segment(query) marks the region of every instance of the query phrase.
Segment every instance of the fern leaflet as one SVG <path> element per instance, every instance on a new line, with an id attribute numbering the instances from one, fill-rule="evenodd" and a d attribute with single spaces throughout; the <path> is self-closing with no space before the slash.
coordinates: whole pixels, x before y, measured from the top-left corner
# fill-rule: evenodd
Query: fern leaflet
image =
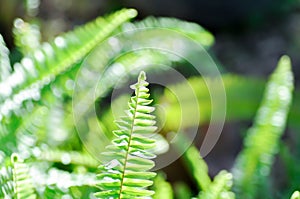
<path id="1" fill-rule="evenodd" d="M 9 51 L 5 44 L 5 43 L 1 34 L 0 35 L 0 82 L 7 78 L 11 72 L 11 68 L 8 55 L 9 53 Z"/>

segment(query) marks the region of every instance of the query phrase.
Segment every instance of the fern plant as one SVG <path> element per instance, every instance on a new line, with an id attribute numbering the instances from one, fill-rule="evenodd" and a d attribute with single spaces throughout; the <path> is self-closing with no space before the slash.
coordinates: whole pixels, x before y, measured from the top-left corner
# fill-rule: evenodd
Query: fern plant
<path id="1" fill-rule="evenodd" d="M 0 57 L 1 69 L 0 94 L 0 153 L 4 152 L 4 162 L 9 161 L 11 153 L 16 152 L 27 161 L 33 162 L 33 171 L 38 182 L 34 184 L 39 198 L 61 197 L 66 194 L 74 198 L 82 197 L 93 192 L 95 183 L 82 180 L 82 178 L 91 179 L 89 171 L 83 171 L 84 175 L 77 175 L 78 170 L 86 170 L 93 171 L 98 164 L 97 160 L 93 159 L 82 146 L 71 122 L 72 116 L 71 108 L 72 83 L 80 66 L 82 61 L 96 45 L 114 33 L 131 30 L 131 28 L 150 27 L 159 27 L 171 29 L 188 35 L 208 47 L 212 44 L 213 36 L 199 25 L 175 19 L 162 18 L 164 19 L 151 18 L 133 23 L 123 23 L 136 15 L 136 11 L 132 9 L 124 9 L 110 15 L 98 18 L 92 22 L 77 28 L 73 31 L 60 35 L 49 42 L 40 44 L 38 48 L 30 48 L 20 41 L 32 36 L 29 29 L 15 31 L 17 45 L 25 57 L 20 61 L 11 66 L 8 56 L 9 51 L 1 39 L 0 46 L 1 52 Z M 148 55 L 149 62 L 155 60 L 159 63 L 173 64 L 179 60 L 172 60 L 165 54 L 146 51 L 137 55 L 124 57 L 122 63 L 129 71 L 131 65 L 137 65 L 144 56 Z M 11 197 L 19 192 L 19 190 L 12 190 L 12 176 L 8 175 L 4 171 L 6 167 L 1 165 L 4 175 L 0 174 L 2 192 L 0 197 Z M 72 179 L 62 187 L 56 186 L 59 181 L 56 174 Z M 106 48 L 101 50 L 107 54 L 101 54 L 105 64 L 111 61 L 104 56 L 111 53 L 114 49 Z M 112 86 L 107 83 L 103 90 L 108 91 Z M 45 179 L 52 179 L 55 185 L 47 183 Z M 30 23 L 18 28 L 30 28 Z M 117 27 L 124 24 L 121 28 Z"/>
<path id="2" fill-rule="evenodd" d="M 154 163 L 151 159 L 156 156 L 148 150 L 153 148 L 156 142 L 150 137 L 156 129 L 155 124 L 155 116 L 151 115 L 155 108 L 148 105 L 153 101 L 148 99 L 149 97 L 145 73 L 141 72 L 138 78 L 138 82 L 130 87 L 135 90 L 135 96 L 131 97 L 129 104 L 129 108 L 126 113 L 126 117 L 122 117 L 120 121 L 116 122 L 120 129 L 113 132 L 117 137 L 113 140 L 113 144 L 107 147 L 108 151 L 103 154 L 109 159 L 100 166 L 100 173 L 97 175 L 100 180 L 98 185 L 101 190 L 95 194 L 96 197 L 101 198 L 114 198 L 118 199 L 133 198 L 142 198 L 153 195 L 154 191 L 146 190 L 145 188 L 153 184 L 152 178 L 156 175 L 154 172 L 147 171 L 154 167 Z"/>
<path id="3" fill-rule="evenodd" d="M 256 116 L 254 124 L 249 130 L 244 140 L 244 147 L 237 159 L 233 171 L 235 178 L 235 190 L 241 198 L 255 198 L 258 193 L 258 187 L 264 183 L 266 185 L 266 178 L 269 174 L 273 163 L 275 154 L 278 152 L 280 139 L 285 127 L 288 113 L 292 98 L 292 92 L 294 88 L 293 83 L 293 75 L 291 71 L 291 65 L 290 60 L 287 56 L 283 56 L 280 60 L 276 69 L 270 78 L 270 80 L 267 85 L 264 98 Z"/>
<path id="4" fill-rule="evenodd" d="M 191 146 L 181 158 L 195 186 L 188 185 L 184 182 L 168 182 L 161 173 L 154 178 L 156 174 L 150 171 L 153 166 L 155 139 L 151 135 L 156 129 L 153 113 L 154 109 L 150 104 L 145 72 L 141 72 L 137 83 L 131 87 L 136 91 L 129 103 L 129 109 L 116 125 L 120 128 L 112 133 L 116 136 L 103 154 L 103 160 L 96 177 L 96 170 L 99 162 L 90 155 L 82 145 L 72 122 L 71 99 L 74 80 L 83 60 L 98 44 L 114 34 L 142 28 L 160 28 L 169 29 L 186 35 L 208 49 L 214 41 L 213 36 L 199 25 L 175 19 L 150 17 L 138 22 L 126 22 L 138 14 L 132 9 L 124 9 L 110 15 L 98 18 L 94 21 L 59 36 L 49 42 L 32 46 L 20 41 L 32 36 L 39 37 L 36 29 L 29 24 L 23 24 L 24 30 L 15 30 L 15 39 L 16 45 L 24 56 L 20 62 L 11 67 L 8 56 L 9 52 L 1 35 L 0 40 L 0 198 L 10 199 L 37 198 L 94 198 L 93 194 L 99 198 L 180 198 L 185 199 L 195 197 L 202 199 L 237 198 L 255 198 L 259 192 L 259 183 L 268 177 L 284 128 L 293 89 L 289 59 L 284 57 L 267 85 L 266 94 L 253 126 L 245 139 L 245 147 L 237 158 L 237 162 L 233 169 L 233 175 L 227 171 L 221 171 L 211 179 L 208 166 L 195 146 Z M 105 66 L 109 64 L 107 71 L 100 71 L 104 78 L 101 87 L 102 96 L 106 96 L 119 78 L 114 72 L 118 70 L 118 64 L 123 66 L 123 72 L 129 77 L 132 70 L 138 68 L 141 62 L 156 63 L 174 66 L 184 63 L 183 59 L 177 59 L 164 53 L 147 50 L 124 55 L 113 63 L 111 54 L 117 56 L 128 50 L 126 33 L 119 41 L 121 50 L 115 54 L 115 49 L 107 46 L 97 48 L 96 64 L 100 62 Z M 227 121 L 252 118 L 258 106 L 265 82 L 257 79 L 225 74 L 223 78 L 228 99 Z M 210 119 L 210 110 L 209 94 L 202 77 L 193 77 L 189 79 L 201 107 L 201 125 Z M 167 133 L 175 129 L 178 124 L 174 118 L 181 114 L 175 100 L 167 91 L 157 100 L 161 103 L 169 103 L 166 113 L 168 120 L 163 131 Z M 105 114 L 88 122 L 92 130 L 99 122 L 109 131 L 113 127 L 111 114 Z M 299 192 L 290 193 L 298 188 L 299 180 L 295 179 L 289 190 L 285 190 L 287 197 L 299 198 Z M 293 124 L 299 127 L 297 107 L 297 102 L 291 113 Z M 175 44 L 178 40 L 160 40 L 158 34 L 152 41 L 154 46 L 161 42 Z M 184 130 L 199 123 L 193 120 L 183 121 Z M 143 40 L 149 40 L 148 36 L 134 40 L 138 47 Z M 295 164 L 289 175 L 297 174 L 299 170 Z M 184 91 L 185 87 L 180 84 L 170 86 Z M 185 43 L 186 54 L 194 55 Z M 292 164 L 294 158 L 286 157 L 287 161 Z M 151 65 L 148 70 L 160 69 Z M 105 100 L 99 99 L 101 108 Z M 178 146 L 182 147 L 183 137 Z M 170 45 L 177 49 L 179 45 Z M 97 147 L 103 143 L 96 142 Z"/>

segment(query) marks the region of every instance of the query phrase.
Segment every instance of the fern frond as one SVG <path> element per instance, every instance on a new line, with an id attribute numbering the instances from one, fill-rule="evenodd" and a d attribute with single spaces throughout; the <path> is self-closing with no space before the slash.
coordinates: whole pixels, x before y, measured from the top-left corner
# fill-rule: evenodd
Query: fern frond
<path id="1" fill-rule="evenodd" d="M 145 188 L 153 184 L 152 179 L 155 175 L 155 173 L 147 171 L 154 167 L 154 163 L 151 159 L 156 156 L 147 150 L 155 147 L 155 141 L 149 137 L 156 129 L 155 125 L 154 116 L 150 113 L 154 111 L 154 107 L 148 105 L 153 101 L 148 99 L 149 97 L 145 73 L 141 71 L 137 83 L 130 87 L 135 90 L 135 96 L 132 97 L 129 103 L 129 110 L 126 112 L 127 116 L 121 118 L 117 123 L 120 129 L 113 132 L 117 137 L 117 138 L 113 140 L 113 144 L 107 147 L 108 152 L 104 153 L 108 160 L 100 168 L 100 173 L 97 175 L 100 181 L 98 185 L 101 191 L 98 192 L 94 195 L 99 198 L 115 198 L 119 199 L 124 198 L 144 198 L 153 195 L 154 191 L 146 190 Z"/>
<path id="2" fill-rule="evenodd" d="M 32 183 L 32 180 L 29 174 L 29 170 L 28 166 L 24 163 L 23 162 L 17 154 L 13 154 L 11 157 L 11 159 L 13 166 L 13 175 L 14 187 L 14 191 L 16 198 L 17 199 L 35 199 L 37 198 L 34 187 Z"/>
<path id="3" fill-rule="evenodd" d="M 167 36 L 161 37 L 167 33 L 166 29 L 170 30 L 174 30 L 185 36 L 188 36 L 195 40 L 199 45 L 205 43 L 207 48 L 212 45 L 213 36 L 199 25 L 192 23 L 170 18 L 160 18 L 156 19 L 151 17 L 139 22 L 129 23 L 125 23 L 118 31 L 123 33 L 112 39 L 117 43 L 115 48 L 111 48 L 111 45 L 106 46 L 104 45 L 94 50 L 92 55 L 89 58 L 89 65 L 96 65 L 98 70 L 100 65 L 104 68 L 113 59 L 117 57 L 118 59 L 113 62 L 105 73 L 105 75 L 102 75 L 104 81 L 99 86 L 99 95 L 105 94 L 119 78 L 125 74 L 129 74 L 132 69 L 146 65 L 142 63 L 152 63 L 147 65 L 147 68 L 151 68 L 151 70 L 155 70 L 155 68 L 162 69 L 164 65 L 176 65 L 173 63 L 184 62 L 187 61 L 181 57 L 177 57 L 172 54 L 158 50 L 148 49 L 144 49 L 145 45 L 145 41 L 149 42 L 149 37 L 151 37 L 151 46 L 158 46 L 164 43 L 164 47 L 171 51 L 179 50 L 174 43 L 181 42 L 182 48 L 187 49 L 183 52 L 188 56 L 193 56 L 194 51 L 188 51 L 190 43 L 180 37 L 174 38 L 171 41 Z M 138 32 L 143 31 L 142 28 L 157 28 L 157 32 L 150 35 L 144 34 L 138 34 L 139 36 L 133 39 L 131 34 L 127 34 L 128 31 Z M 133 45 L 135 48 L 140 47 L 142 48 L 131 53 Z M 122 73 L 117 73 L 114 71 L 122 71 Z M 157 68 L 156 63 L 161 66 Z M 126 54 L 122 52 L 130 52 Z M 119 53 L 123 53 L 122 56 Z"/>
<path id="4" fill-rule="evenodd" d="M 11 67 L 9 59 L 9 52 L 8 48 L 7 48 L 5 43 L 1 34 L 0 35 L 0 83 L 6 79 L 9 76 L 11 72 Z M 0 89 L 4 89 L 6 88 L 1 88 L 0 86 Z"/>
<path id="5" fill-rule="evenodd" d="M 53 78 L 58 76 L 67 69 L 80 66 L 76 62 L 84 57 L 89 51 L 113 32 L 120 24 L 136 15 L 136 11 L 129 9 L 125 9 L 106 17 L 101 17 L 90 23 L 82 27 L 76 28 L 75 30 L 58 37 L 52 42 L 44 44 L 42 48 L 38 49 L 33 53 L 28 54 L 23 60 L 14 67 L 14 72 L 6 78 L 0 84 L 0 140 L 7 144 L 1 145 L 0 149 L 5 149 L 6 153 L 10 155 L 12 151 L 16 151 L 17 146 L 16 141 L 16 132 L 20 130 L 23 132 L 35 126 L 34 117 L 30 116 L 36 111 L 27 107 L 32 107 L 31 100 L 39 100 L 41 96 L 40 90 L 51 82 L 55 80 L 56 85 L 60 85 L 64 89 L 65 82 L 69 79 L 63 78 Z M 52 93 L 53 85 L 42 91 L 42 95 L 47 99 L 44 103 L 52 104 L 53 99 L 46 93 Z M 23 118 L 27 118 L 25 122 L 20 117 L 21 114 Z M 6 53 L 1 53 L 5 58 Z M 10 142 L 14 145 L 8 146 Z M 24 115 L 31 115 L 27 117 Z"/>
<path id="6" fill-rule="evenodd" d="M 161 17 L 147 17 L 147 18 L 141 21 L 132 23 L 127 23 L 122 26 L 122 31 L 127 31 L 134 28 L 142 29 L 143 28 L 161 28 L 173 30 L 183 34 L 186 35 L 207 48 L 213 45 L 214 41 L 214 37 L 210 32 L 206 30 L 198 24 L 181 20 L 175 18 Z"/>
<path id="7" fill-rule="evenodd" d="M 142 31 L 143 28 L 148 28 L 167 29 L 176 31 L 195 40 L 199 44 L 209 47 L 212 45 L 214 38 L 212 34 L 203 28 L 199 25 L 191 22 L 188 22 L 173 18 L 159 18 L 149 17 L 145 19 L 138 22 L 132 22 L 124 23 L 120 28 L 119 32 L 123 32 L 124 34 L 118 36 L 121 36 L 114 39 L 120 44 L 117 46 L 123 49 L 118 53 L 123 52 L 127 52 L 131 50 L 132 43 L 134 43 L 134 46 L 141 46 L 142 49 L 144 44 L 144 40 L 148 39 L 147 35 L 143 37 L 143 36 L 132 39 L 133 38 L 128 38 L 126 32 L 131 31 Z M 187 61 L 180 57 L 176 57 L 164 52 L 156 50 L 156 51 L 148 49 L 147 50 L 137 51 L 130 53 L 123 54 L 122 56 L 111 65 L 106 73 L 103 77 L 105 78 L 104 83 L 100 85 L 101 89 L 98 89 L 103 93 L 105 92 L 101 90 L 108 90 L 101 88 L 109 87 L 112 83 L 116 82 L 115 79 L 119 79 L 119 75 L 124 75 L 123 73 L 119 74 L 115 72 L 117 67 L 122 67 L 122 70 L 126 69 L 126 73 L 136 67 L 143 65 L 143 63 L 150 63 L 164 65 L 170 65 L 174 62 L 180 62 Z M 96 64 L 98 64 L 99 56 L 103 56 L 102 60 L 108 59 L 108 61 L 104 62 L 105 66 L 109 60 L 106 56 L 110 55 L 115 53 L 116 49 L 97 49 L 100 53 L 97 53 L 97 60 Z M 152 39 L 152 44 L 167 43 L 166 38 L 162 39 L 159 34 L 150 36 L 153 38 L 160 38 L 156 40 Z M 188 44 L 184 41 L 180 40 L 180 41 L 184 47 L 185 45 L 188 50 Z M 169 50 L 175 49 L 174 52 L 177 48 L 177 47 L 170 45 Z M 179 39 L 174 37 L 174 42 Z M 115 57 L 119 56 L 119 54 L 114 54 Z M 194 52 L 188 52 L 188 56 L 189 55 Z M 128 45 L 128 39 L 130 40 Z M 157 67 L 153 67 L 152 70 Z M 162 30 L 162 34 L 164 33 Z M 104 50 L 104 52 L 100 51 Z"/>
<path id="8" fill-rule="evenodd" d="M 69 69 L 78 61 L 85 57 L 97 44 L 106 38 L 120 25 L 126 21 L 136 16 L 136 11 L 132 9 L 124 9 L 106 17 L 100 17 L 82 27 L 77 28 L 73 31 L 64 34 L 55 38 L 52 42 L 43 44 L 41 49 L 38 49 L 33 53 L 27 56 L 14 66 L 14 72 L 4 81 L 0 83 L 0 87 L 9 92 L 3 92 L 4 90 L 0 89 L 0 101 L 3 101 L 1 108 L 6 106 L 11 103 L 19 104 L 26 100 L 37 98 L 31 93 L 39 93 L 39 90 L 54 80 L 56 76 Z M 18 103 L 15 102 L 17 97 L 18 99 Z M 20 99 L 20 95 L 24 97 Z M 0 112 L 0 116 L 4 113 Z"/>
<path id="9" fill-rule="evenodd" d="M 21 62 L 16 64 L 14 68 L 14 72 L 4 79 L 0 84 L 0 136 L 1 142 L 6 140 L 13 143 L 13 146 L 16 147 L 16 141 L 15 136 L 16 129 L 27 129 L 27 124 L 34 123 L 33 121 L 24 123 L 20 116 L 26 119 L 25 115 L 31 115 L 28 113 L 35 112 L 32 109 L 32 100 L 39 100 L 41 95 L 48 100 L 42 101 L 48 105 L 53 103 L 53 96 L 49 98 L 49 92 L 52 96 L 54 86 L 49 87 L 49 83 L 54 81 L 58 85 L 64 88 L 65 84 L 67 80 L 65 73 L 62 78 L 57 78 L 64 71 L 71 70 L 73 77 L 74 75 L 73 67 L 79 68 L 78 61 L 85 57 L 90 50 L 107 37 L 122 23 L 136 15 L 136 11 L 131 9 L 125 9 L 105 17 L 99 17 L 94 21 L 56 38 L 52 42 L 43 44 L 41 48 L 25 57 Z M 7 141 L 0 148 L 10 149 L 6 151 L 11 151 Z M 47 88 L 41 91 L 42 88 Z"/>
<path id="10" fill-rule="evenodd" d="M 235 190 L 237 194 L 240 198 L 255 198 L 259 186 L 269 174 L 273 163 L 275 154 L 278 152 L 279 146 L 280 138 L 284 131 L 288 112 L 292 97 L 293 85 L 293 76 L 291 70 L 291 65 L 290 60 L 287 56 L 283 56 L 280 60 L 276 69 L 271 76 L 266 88 L 264 98 L 255 118 L 254 125 L 249 129 L 244 142 L 244 147 L 238 156 L 237 160 L 233 169 Z"/>
<path id="11" fill-rule="evenodd" d="M 154 182 L 153 189 L 155 192 L 154 196 L 153 194 L 153 199 L 173 199 L 173 192 L 172 187 L 170 183 L 166 181 L 164 175 L 162 173 L 158 173 L 158 175 L 154 178 Z"/>
<path id="12" fill-rule="evenodd" d="M 200 193 L 198 197 L 200 199 L 234 199 L 235 197 L 234 193 L 230 191 L 230 190 L 232 186 L 233 182 L 232 183 L 233 178 L 232 174 L 224 170 L 221 170 L 214 179 L 210 186 L 209 185 L 208 189 Z"/>

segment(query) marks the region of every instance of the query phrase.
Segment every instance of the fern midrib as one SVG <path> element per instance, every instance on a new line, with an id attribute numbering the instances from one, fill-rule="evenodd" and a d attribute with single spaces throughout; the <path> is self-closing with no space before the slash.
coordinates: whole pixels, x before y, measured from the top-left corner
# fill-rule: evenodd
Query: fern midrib
<path id="1" fill-rule="evenodd" d="M 136 90 L 136 105 L 134 109 L 134 113 L 131 126 L 129 139 L 128 144 L 128 148 L 126 152 L 124 165 L 124 169 L 122 173 L 120 189 L 119 195 L 119 199 L 121 199 L 121 195 L 123 190 L 123 186 L 124 180 L 126 169 L 129 153 L 129 149 L 131 145 L 132 138 L 134 125 L 134 122 L 136 118 L 137 106 L 138 106 L 139 94 L 140 87 L 139 86 Z"/>

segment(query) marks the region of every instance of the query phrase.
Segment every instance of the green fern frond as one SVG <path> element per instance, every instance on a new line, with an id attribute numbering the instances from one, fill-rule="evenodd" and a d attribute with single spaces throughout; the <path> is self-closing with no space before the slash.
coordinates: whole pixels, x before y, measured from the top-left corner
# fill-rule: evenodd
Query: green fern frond
<path id="1" fill-rule="evenodd" d="M 234 199 L 235 197 L 234 193 L 229 190 L 231 189 L 233 182 L 233 178 L 232 174 L 224 170 L 221 170 L 214 179 L 210 186 L 209 185 L 208 189 L 200 193 L 198 198 L 201 199 Z"/>
<path id="2" fill-rule="evenodd" d="M 78 69 L 80 65 L 76 62 L 83 58 L 89 51 L 113 32 L 116 27 L 136 14 L 135 10 L 127 9 L 123 10 L 104 18 L 101 17 L 90 23 L 82 27 L 76 28 L 75 30 L 58 37 L 54 41 L 49 44 L 43 44 L 42 48 L 38 49 L 33 53 L 31 53 L 21 61 L 21 64 L 17 64 L 14 73 L 9 76 L 7 81 L 0 83 L 0 98 L 3 93 L 3 101 L 0 106 L 0 140 L 4 137 L 9 138 L 14 138 L 16 129 L 23 129 L 24 123 L 28 121 L 23 121 L 18 118 L 21 114 L 23 118 L 28 118 L 34 110 L 27 108 L 32 106 L 29 100 L 38 100 L 43 97 L 43 103 L 49 106 L 53 105 L 53 97 L 53 93 L 59 89 L 64 93 L 71 95 L 69 90 L 66 87 L 66 82 L 74 78 L 77 71 L 72 68 Z M 56 46 L 58 41 L 65 42 L 63 47 Z M 26 70 L 26 63 L 30 65 L 31 72 Z M 61 72 L 68 69 L 68 73 L 61 75 Z M 59 73 L 54 68 L 61 70 Z M 15 139 L 10 139 L 10 141 L 15 142 Z M 20 79 L 23 81 L 16 84 Z M 43 83 L 48 84 L 45 88 Z M 16 78 L 18 81 L 11 81 Z M 52 80 L 53 84 L 48 85 Z M 30 106 L 26 106 L 28 101 Z M 35 73 L 39 75 L 32 76 Z M 17 145 L 14 142 L 13 147 Z M 29 115 L 26 111 L 31 113 Z M 33 121 L 28 123 L 34 123 Z"/>
<path id="3" fill-rule="evenodd" d="M 153 189 L 155 192 L 154 196 L 153 194 L 153 199 L 173 199 L 173 192 L 172 187 L 170 183 L 166 181 L 164 176 L 163 173 L 158 173 L 158 174 L 154 179 Z"/>
<path id="4" fill-rule="evenodd" d="M 53 42 L 43 44 L 41 48 L 25 57 L 21 62 L 16 64 L 14 68 L 14 72 L 5 78 L 0 84 L 0 138 L 1 142 L 8 141 L 5 145 L 1 145 L 1 148 L 10 149 L 6 151 L 17 151 L 7 145 L 12 142 L 14 147 L 16 147 L 16 129 L 27 129 L 26 125 L 34 122 L 23 121 L 20 117 L 27 118 L 26 115 L 31 115 L 33 105 L 31 100 L 40 100 L 41 94 L 45 100 L 42 101 L 47 105 L 53 105 L 53 89 L 57 86 L 65 90 L 66 81 L 70 80 L 66 74 L 61 75 L 63 71 L 70 70 L 73 78 L 75 73 L 73 67 L 79 68 L 78 61 L 85 57 L 90 50 L 107 37 L 122 23 L 136 15 L 136 11 L 131 9 L 125 9 L 105 17 L 99 17 L 94 21 L 87 24 L 61 36 L 55 38 Z M 48 86 L 51 81 L 55 83 L 55 85 Z M 0 55 L 5 57 L 5 52 Z M 1 58 L 1 61 L 6 60 Z"/>
<path id="5" fill-rule="evenodd" d="M 66 91 L 65 87 L 66 83 L 70 78 L 66 78 L 66 73 L 60 78 L 52 78 L 58 75 L 63 71 L 70 67 L 78 67 L 77 61 L 81 59 L 95 46 L 113 32 L 116 27 L 137 13 L 132 9 L 123 10 L 104 18 L 99 18 L 82 27 L 80 27 L 55 39 L 49 44 L 43 44 L 43 47 L 30 54 L 21 61 L 21 64 L 17 64 L 13 73 L 0 83 L 0 101 L 3 101 L 0 106 L 0 139 L 4 144 L 0 148 L 10 155 L 12 151 L 16 151 L 17 145 L 17 141 L 16 136 L 17 132 L 25 132 L 36 133 L 32 129 L 37 130 L 37 128 L 33 128 L 35 125 L 35 117 L 32 117 L 32 113 L 37 111 L 27 108 L 32 106 L 31 99 L 39 100 L 41 95 L 47 100 L 42 101 L 47 105 L 53 105 L 53 89 L 58 85 Z M 54 80 L 55 85 L 48 86 L 40 92 L 40 88 Z M 58 45 L 59 41 L 64 41 L 64 47 Z M 20 115 L 27 120 L 20 119 Z M 73 70 L 71 70 L 73 76 L 75 76 Z M 35 76 L 31 74 L 39 74 Z M 30 112 L 29 115 L 26 111 Z M 29 69 L 34 71 L 28 71 Z"/>
<path id="6" fill-rule="evenodd" d="M 206 47 L 207 48 L 213 45 L 214 41 L 214 37 L 210 32 L 206 30 L 198 24 L 181 20 L 175 18 L 161 17 L 147 17 L 147 18 L 139 22 L 132 23 L 128 23 L 123 25 L 122 28 L 123 31 L 129 30 L 133 28 L 137 28 L 141 29 L 144 28 L 163 28 L 173 30 L 188 36 L 189 37 L 193 39 L 198 43 Z"/>
<path id="7" fill-rule="evenodd" d="M 266 88 L 264 98 L 255 118 L 254 125 L 249 130 L 244 142 L 244 147 L 238 156 L 237 160 L 233 169 L 235 191 L 240 198 L 254 198 L 257 193 L 258 187 L 269 174 L 273 163 L 275 154 L 278 152 L 280 139 L 285 127 L 290 104 L 292 99 L 293 83 L 293 76 L 291 70 L 291 65 L 290 60 L 287 56 L 283 56 L 280 60 L 277 68 L 271 76 Z"/>
<path id="8" fill-rule="evenodd" d="M 119 37 L 113 38 L 119 43 L 118 48 L 122 49 L 116 53 L 116 49 L 112 49 L 110 45 L 107 50 L 104 45 L 99 48 L 94 50 L 93 54 L 97 55 L 95 59 L 95 65 L 99 66 L 99 59 L 105 67 L 113 58 L 118 57 L 110 66 L 103 76 L 103 82 L 98 90 L 103 94 L 118 80 L 120 75 L 129 74 L 132 69 L 137 67 L 141 67 L 142 63 L 150 63 L 147 68 L 152 70 L 161 69 L 163 65 L 173 65 L 178 62 L 185 62 L 186 60 L 179 57 L 174 58 L 174 55 L 169 55 L 171 54 L 157 50 L 149 49 L 145 50 L 145 49 L 132 52 L 131 51 L 132 46 L 141 46 L 143 49 L 146 40 L 148 40 L 148 35 L 136 37 L 133 41 L 130 34 L 125 34 L 129 31 L 143 31 L 142 28 L 156 28 L 163 31 L 160 33 L 159 31 L 151 36 L 153 38 L 151 42 L 153 46 L 163 43 L 167 44 L 169 42 L 176 43 L 177 40 L 183 43 L 182 45 L 189 49 L 186 41 L 175 38 L 171 41 L 167 41 L 166 37 L 162 38 L 161 35 L 167 33 L 162 30 L 166 29 L 167 29 L 176 31 L 195 40 L 198 44 L 206 46 L 207 48 L 211 46 L 214 39 L 211 33 L 210 33 L 200 26 L 194 23 L 193 23 L 171 18 L 158 18 L 150 17 L 138 22 L 126 23 L 117 31 L 125 33 L 118 36 Z M 173 47 L 175 52 L 178 48 L 175 46 L 170 44 L 168 47 L 171 52 Z M 190 56 L 195 52 L 186 50 L 185 53 Z M 119 74 L 114 71 L 121 70 L 126 70 Z M 131 53 L 125 53 L 119 58 L 119 54 L 123 52 L 129 52 Z M 93 65 L 93 59 L 90 58 L 90 64 Z M 161 66 L 157 68 L 156 63 Z M 102 58 L 98 59 L 100 55 Z"/>
<path id="9" fill-rule="evenodd" d="M 98 185 L 101 191 L 98 192 L 94 195 L 99 198 L 115 198 L 119 199 L 124 198 L 144 198 L 153 195 L 153 191 L 144 189 L 153 184 L 152 178 L 157 174 L 147 171 L 154 167 L 154 163 L 151 159 L 155 157 L 151 152 L 147 151 L 155 146 L 155 141 L 149 137 L 156 129 L 155 124 L 155 117 L 150 113 L 154 111 L 154 107 L 148 105 L 153 101 L 148 99 L 149 97 L 145 73 L 141 71 L 137 83 L 130 87 L 135 90 L 135 96 L 132 97 L 129 103 L 129 110 L 126 112 L 127 116 L 121 118 L 117 123 L 120 129 L 113 132 L 117 137 L 117 138 L 113 140 L 113 144 L 107 147 L 108 152 L 104 153 L 108 160 L 100 167 L 100 173 L 97 175 L 100 181 Z"/>
<path id="10" fill-rule="evenodd" d="M 16 199 L 35 199 L 37 198 L 34 187 L 32 183 L 32 180 L 29 174 L 29 170 L 28 166 L 24 163 L 23 162 L 17 154 L 13 154 L 11 157 L 11 159 L 13 166 L 13 175 L 14 187 L 14 191 Z"/>
<path id="11" fill-rule="evenodd" d="M 7 48 L 5 43 L 1 34 L 0 35 L 0 84 L 3 81 L 10 75 L 11 71 L 11 67 L 9 57 L 9 52 L 8 48 Z M 0 86 L 0 89 L 4 89 L 5 88 L 1 88 Z"/>
<path id="12" fill-rule="evenodd" d="M 13 103 L 20 104 L 20 102 L 16 103 L 14 99 L 19 95 L 23 94 L 24 97 L 18 100 L 24 101 L 29 99 L 33 99 L 37 98 L 30 93 L 39 93 L 39 90 L 54 80 L 56 76 L 69 69 L 78 61 L 85 57 L 97 44 L 106 38 L 120 25 L 126 21 L 136 16 L 136 11 L 132 9 L 124 9 L 106 17 L 100 17 L 82 27 L 77 28 L 73 31 L 64 34 L 55 38 L 52 42 L 43 44 L 42 45 L 41 49 L 38 49 L 33 53 L 27 56 L 14 66 L 14 72 L 4 81 L 0 83 L 0 88 L 5 88 L 5 90 L 0 90 L 0 99 L 3 103 L 1 108 L 5 106 L 9 103 Z"/>

